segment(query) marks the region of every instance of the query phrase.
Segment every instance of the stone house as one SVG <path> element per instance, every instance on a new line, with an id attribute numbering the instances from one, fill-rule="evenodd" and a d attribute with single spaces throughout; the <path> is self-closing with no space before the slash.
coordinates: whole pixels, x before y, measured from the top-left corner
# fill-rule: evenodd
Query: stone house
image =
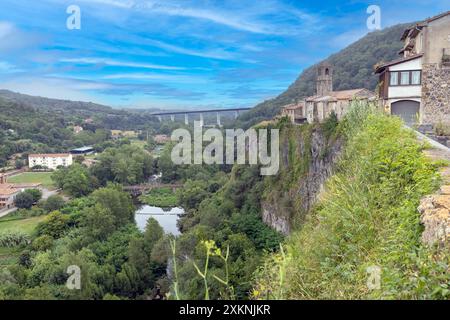
<path id="1" fill-rule="evenodd" d="M 8 184 L 0 184 L 0 210 L 5 209 L 9 209 L 14 207 L 14 202 L 15 198 L 21 191 L 22 190 L 13 187 L 12 185 Z"/>
<path id="2" fill-rule="evenodd" d="M 303 123 L 306 121 L 305 112 L 305 104 L 303 100 L 302 102 L 291 104 L 286 106 L 282 108 L 281 117 L 288 117 L 291 122 L 294 123 Z"/>
<path id="3" fill-rule="evenodd" d="M 7 175 L 0 175 L 0 210 L 13 208 L 14 206 L 15 197 L 20 193 L 28 189 L 37 189 L 42 190 L 42 183 L 7 183 Z"/>
<path id="4" fill-rule="evenodd" d="M 401 39 L 405 44 L 400 52 L 401 58 L 387 63 L 383 63 L 376 66 L 376 72 L 379 76 L 379 92 L 380 102 L 388 113 L 399 116 L 408 124 L 419 124 L 423 126 L 433 126 L 439 123 L 450 123 L 450 10 L 411 26 L 405 30 Z"/>
<path id="5" fill-rule="evenodd" d="M 295 104 L 285 106 L 282 110 L 281 116 L 288 116 L 292 123 L 313 123 L 322 122 L 334 112 L 339 120 L 345 115 L 349 108 L 352 101 L 357 100 L 373 101 L 376 97 L 375 93 L 364 88 L 338 91 L 333 91 L 333 67 L 328 63 L 322 63 L 317 67 L 316 91 L 316 95 L 308 97 L 303 101 Z"/>

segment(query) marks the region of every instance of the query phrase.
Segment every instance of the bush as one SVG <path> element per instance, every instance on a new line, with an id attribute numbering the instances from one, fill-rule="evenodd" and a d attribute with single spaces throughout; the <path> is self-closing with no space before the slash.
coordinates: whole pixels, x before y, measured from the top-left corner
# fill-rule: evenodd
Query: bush
<path id="1" fill-rule="evenodd" d="M 55 239 L 60 238 L 64 233 L 68 227 L 69 217 L 65 215 L 58 211 L 54 211 L 47 216 L 44 221 L 40 223 L 37 227 L 37 231 L 38 235 L 46 235 L 50 236 Z"/>
<path id="2" fill-rule="evenodd" d="M 42 207 L 46 212 L 50 212 L 59 210 L 63 207 L 65 203 L 63 198 L 61 196 L 57 195 L 53 195 L 49 197 L 48 198 L 48 199 L 42 203 Z"/>
<path id="3" fill-rule="evenodd" d="M 412 132 L 404 128 L 401 120 L 385 116 L 367 108 L 349 113 L 345 124 L 344 133 L 348 139 L 343 156 L 336 173 L 328 182 L 325 195 L 299 231 L 293 233 L 288 242 L 286 256 L 272 256 L 258 273 L 254 293 L 257 298 L 306 299 L 357 299 L 380 298 L 415 299 L 448 298 L 449 292 L 444 290 L 450 281 L 448 270 L 450 255 L 446 250 L 439 254 L 421 244 L 421 227 L 417 207 L 422 196 L 433 192 L 438 186 L 439 178 L 436 168 L 424 155 Z M 367 285 L 368 275 L 367 271 L 370 266 L 379 266 L 381 270 L 381 290 L 370 291 Z M 356 122 L 347 120 L 356 119 L 361 120 Z"/>
<path id="4" fill-rule="evenodd" d="M 30 209 L 33 205 L 35 203 L 34 198 L 32 194 L 27 192 L 21 192 L 15 197 L 14 202 L 16 207 L 20 209 Z"/>
<path id="5" fill-rule="evenodd" d="M 53 246 L 53 238 L 49 235 L 42 235 L 34 240 L 32 243 L 32 248 L 37 251 L 45 251 L 49 249 Z"/>
<path id="6" fill-rule="evenodd" d="M 9 232 L 1 233 L 0 236 L 0 247 L 15 247 L 19 246 L 26 245 L 29 243 L 29 236 L 26 234 L 22 232 L 16 231 L 7 231 Z"/>

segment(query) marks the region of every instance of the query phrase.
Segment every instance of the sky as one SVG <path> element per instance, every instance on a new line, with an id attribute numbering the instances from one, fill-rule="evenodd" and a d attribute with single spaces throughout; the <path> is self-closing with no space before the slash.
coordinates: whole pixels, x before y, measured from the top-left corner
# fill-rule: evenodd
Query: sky
<path id="1" fill-rule="evenodd" d="M 400 23 L 421 20 L 450 9 L 450 0 L 362 1 L 239 0 L 39 0 L 2 0 L 0 14 L 0 88 L 27 94 L 70 100 L 90 101 L 116 107 L 177 109 L 250 107 L 281 94 L 298 76 L 302 70 L 338 51 L 370 32 L 366 22 L 370 15 L 366 9 L 372 4 L 380 7 L 381 28 Z M 74 22 L 72 12 L 66 9 L 75 4 L 80 10 L 80 29 L 67 28 L 67 20 Z"/>

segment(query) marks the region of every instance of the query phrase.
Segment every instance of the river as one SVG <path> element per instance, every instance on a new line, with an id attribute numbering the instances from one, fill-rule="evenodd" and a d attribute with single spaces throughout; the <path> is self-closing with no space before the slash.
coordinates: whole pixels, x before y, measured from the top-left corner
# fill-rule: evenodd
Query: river
<path id="1" fill-rule="evenodd" d="M 179 207 L 169 208 L 164 208 L 146 205 L 142 205 L 136 212 L 135 216 L 135 220 L 139 230 L 144 231 L 148 219 L 151 217 L 158 221 L 158 222 L 167 234 L 170 233 L 176 236 L 181 234 L 178 229 L 177 224 L 178 219 L 185 213 L 184 209 Z"/>

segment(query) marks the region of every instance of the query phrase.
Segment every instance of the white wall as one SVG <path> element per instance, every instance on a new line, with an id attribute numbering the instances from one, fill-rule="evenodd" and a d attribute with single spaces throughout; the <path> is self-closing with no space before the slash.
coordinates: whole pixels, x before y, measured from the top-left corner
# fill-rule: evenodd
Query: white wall
<path id="1" fill-rule="evenodd" d="M 389 99 L 398 98 L 404 98 L 421 97 L 422 93 L 422 88 L 421 84 L 416 86 L 389 86 L 388 91 L 388 95 Z M 389 72 L 399 71 L 422 70 L 422 58 L 418 58 L 413 60 L 412 60 L 389 67 Z"/>
<path id="2" fill-rule="evenodd" d="M 397 98 L 406 98 L 417 97 L 421 97 L 422 93 L 422 87 L 420 86 L 393 86 L 395 87 L 390 86 L 389 89 L 388 94 L 390 99 Z"/>
<path id="3" fill-rule="evenodd" d="M 397 64 L 398 65 L 391 66 L 389 67 L 389 71 L 395 71 L 414 70 L 421 70 L 422 68 L 422 58 L 419 58 L 412 60 Z"/>
<path id="4" fill-rule="evenodd" d="M 42 166 L 49 167 L 47 168 L 54 170 L 58 168 L 56 167 L 63 166 L 67 167 L 71 165 L 72 165 L 73 161 L 72 155 L 70 154 L 66 157 L 49 157 L 51 156 L 43 157 L 29 157 L 29 167 L 32 168 L 35 166 Z"/>

